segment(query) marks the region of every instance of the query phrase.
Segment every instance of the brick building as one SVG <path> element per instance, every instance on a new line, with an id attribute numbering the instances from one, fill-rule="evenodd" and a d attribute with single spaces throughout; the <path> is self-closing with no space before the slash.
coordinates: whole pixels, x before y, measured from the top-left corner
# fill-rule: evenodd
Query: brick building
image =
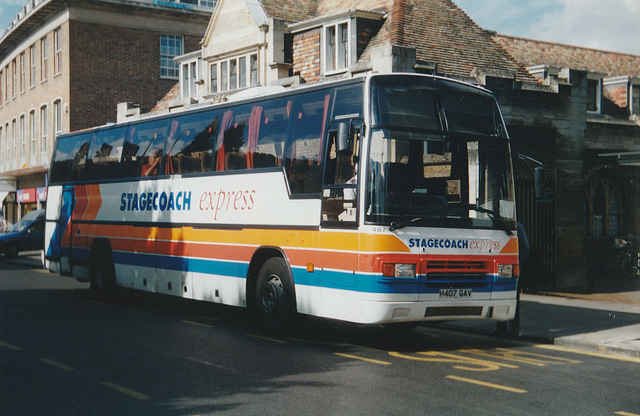
<path id="1" fill-rule="evenodd" d="M 28 0 L 0 38 L 0 199 L 9 222 L 14 222 L 31 209 L 42 207 L 46 199 L 46 177 L 54 141 L 58 134 L 116 121 L 116 104 L 124 100 L 134 101 L 143 111 L 149 111 L 176 83 L 179 71 L 172 57 L 197 48 L 213 10 L 213 1 L 180 1 L 166 2 L 142 1 Z"/>
<path id="2" fill-rule="evenodd" d="M 626 169 L 638 155 L 631 153 L 640 142 L 640 127 L 636 124 L 640 98 L 638 92 L 638 57 L 570 47 L 533 42 L 519 46 L 515 39 L 497 35 L 480 28 L 450 0 L 309 0 L 294 2 L 287 0 L 220 0 L 212 16 L 200 49 L 178 58 L 181 74 L 180 84 L 156 107 L 155 111 L 172 111 L 195 104 L 218 101 L 252 86 L 287 86 L 353 76 L 368 72 L 417 72 L 448 76 L 486 87 L 494 92 L 501 104 L 512 141 L 516 174 L 518 219 L 526 226 L 532 246 L 532 256 L 525 268 L 524 287 L 530 291 L 550 289 L 585 290 L 590 286 L 594 262 L 589 248 L 592 243 L 632 233 L 639 236 L 638 191 L 630 186 L 616 194 L 594 172 L 608 173 L 604 164 L 624 159 Z M 118 120 L 125 120 L 132 112 L 120 111 Z M 535 180 L 546 185 L 536 194 Z M 625 184 L 635 175 L 629 172 Z"/>

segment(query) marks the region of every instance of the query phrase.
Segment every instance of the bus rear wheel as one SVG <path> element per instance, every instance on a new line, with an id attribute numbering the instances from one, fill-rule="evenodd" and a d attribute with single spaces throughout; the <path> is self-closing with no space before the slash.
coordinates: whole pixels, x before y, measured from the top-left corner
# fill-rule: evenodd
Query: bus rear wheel
<path id="1" fill-rule="evenodd" d="M 255 301 L 254 312 L 257 323 L 264 329 L 269 330 L 274 333 L 283 333 L 291 330 L 295 320 L 296 314 L 294 289 L 291 274 L 286 262 L 281 258 L 271 258 L 265 262 L 261 268 L 256 281 Z"/>
<path id="2" fill-rule="evenodd" d="M 98 249 L 92 259 L 90 269 L 90 288 L 97 296 L 107 298 L 114 297 L 117 291 L 117 287 L 115 275 L 115 268 L 111 252 L 103 249 Z"/>

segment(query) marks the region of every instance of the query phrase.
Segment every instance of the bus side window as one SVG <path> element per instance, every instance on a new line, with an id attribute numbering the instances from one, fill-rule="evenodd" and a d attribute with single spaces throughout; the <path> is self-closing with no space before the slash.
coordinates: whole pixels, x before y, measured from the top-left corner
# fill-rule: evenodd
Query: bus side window
<path id="1" fill-rule="evenodd" d="M 100 180 L 116 178 L 120 170 L 120 163 L 124 140 L 127 128 L 116 128 L 118 129 L 99 131 L 93 134 L 87 158 L 86 169 L 86 180 Z"/>
<path id="2" fill-rule="evenodd" d="M 173 169 L 173 173 L 194 173 L 211 171 L 213 167 L 213 154 L 216 135 L 217 137 L 219 120 L 217 111 L 209 111 L 185 116 L 172 120 L 172 125 L 176 126 L 173 136 L 168 140 L 167 147 L 167 164 L 170 164 L 169 171 Z"/>
<path id="3" fill-rule="evenodd" d="M 248 105 L 244 105 L 233 109 L 223 110 L 221 126 L 216 145 L 216 171 L 247 169 L 247 135 L 248 125 L 252 110 L 252 106 Z"/>
<path id="4" fill-rule="evenodd" d="M 295 103 L 293 107 L 291 132 L 287 146 L 284 164 L 289 183 L 290 193 L 295 194 L 314 194 L 321 192 L 320 156 L 322 145 L 322 141 L 325 133 L 327 117 L 332 90 L 325 90 L 300 95 L 295 98 Z"/>
<path id="5" fill-rule="evenodd" d="M 282 165 L 283 150 L 289 128 L 292 99 L 276 99 L 278 100 L 267 101 L 254 106 L 250 120 L 248 136 L 249 140 L 248 149 L 248 168 L 268 168 L 277 167 Z"/>
<path id="6" fill-rule="evenodd" d="M 52 163 L 50 183 L 58 183 L 66 181 L 75 181 L 84 179 L 84 169 L 88 152 L 90 136 L 86 135 L 74 136 L 76 137 L 61 138 L 56 141 L 56 147 Z"/>
<path id="7" fill-rule="evenodd" d="M 144 176 L 142 170 L 144 165 L 149 163 L 149 157 L 157 154 L 162 155 L 165 144 L 164 138 L 169 129 L 169 120 L 160 120 L 158 121 L 150 121 L 130 126 L 127 132 L 125 143 L 123 143 L 122 166 L 120 177 L 124 178 L 128 178 Z M 155 175 L 161 174 L 159 163 L 156 168 L 149 173 Z"/>

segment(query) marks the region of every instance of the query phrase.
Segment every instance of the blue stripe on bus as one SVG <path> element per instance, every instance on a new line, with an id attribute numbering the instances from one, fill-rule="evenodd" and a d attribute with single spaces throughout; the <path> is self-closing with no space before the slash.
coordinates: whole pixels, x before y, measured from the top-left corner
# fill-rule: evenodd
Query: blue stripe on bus
<path id="1" fill-rule="evenodd" d="M 310 273 L 304 268 L 292 268 L 295 284 L 317 287 L 355 291 L 366 293 L 397 294 L 437 294 L 442 289 L 448 289 L 448 284 L 444 281 L 441 287 L 426 287 L 420 278 L 399 280 L 395 281 L 369 274 L 359 274 L 347 271 L 319 270 Z M 215 260 L 117 251 L 113 251 L 114 263 L 119 264 L 184 272 L 190 272 L 219 275 L 243 279 L 247 277 L 249 263 L 240 263 L 221 260 Z M 512 291 L 516 290 L 516 279 L 496 279 L 491 275 L 487 275 L 485 287 L 473 287 L 473 292 L 482 293 Z M 88 254 L 88 249 L 74 248 L 74 259 L 78 259 Z"/>

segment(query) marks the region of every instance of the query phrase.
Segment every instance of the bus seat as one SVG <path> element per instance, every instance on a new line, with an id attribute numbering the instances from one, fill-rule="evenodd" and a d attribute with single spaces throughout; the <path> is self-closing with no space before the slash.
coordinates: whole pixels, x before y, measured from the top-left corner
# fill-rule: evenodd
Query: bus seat
<path id="1" fill-rule="evenodd" d="M 225 154 L 225 170 L 231 170 L 246 169 L 246 154 L 242 152 L 229 152 Z"/>
<path id="2" fill-rule="evenodd" d="M 277 160 L 275 156 L 271 154 L 259 153 L 254 153 L 253 158 L 255 168 L 277 167 L 278 165 Z"/>
<path id="3" fill-rule="evenodd" d="M 183 173 L 205 172 L 204 161 L 206 155 L 205 152 L 197 152 L 190 155 L 179 154 L 177 160 L 178 172 Z"/>

